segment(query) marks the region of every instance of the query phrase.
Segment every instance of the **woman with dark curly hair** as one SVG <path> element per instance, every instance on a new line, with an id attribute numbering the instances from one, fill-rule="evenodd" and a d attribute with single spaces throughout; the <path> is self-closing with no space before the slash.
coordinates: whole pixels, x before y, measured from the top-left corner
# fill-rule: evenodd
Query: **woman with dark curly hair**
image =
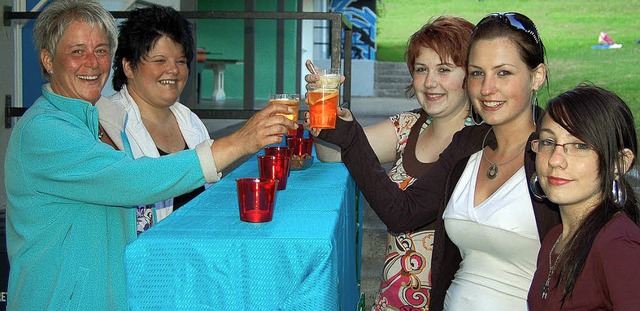
<path id="1" fill-rule="evenodd" d="M 170 7 L 154 5 L 132 11 L 129 18 L 119 26 L 118 48 L 115 52 L 113 86 L 117 93 L 109 98 L 115 105 L 100 105 L 101 120 L 108 134 L 117 139 L 117 129 L 122 123 L 114 111 L 123 110 L 128 114 L 126 134 L 134 157 L 157 157 L 192 148 L 209 138 L 209 134 L 203 122 L 188 108 L 177 101 L 187 81 L 190 64 L 194 55 L 194 44 L 191 25 L 179 12 Z M 203 191 L 204 186 L 174 198 L 148 205 L 137 206 L 137 228 L 138 234 L 149 228 L 153 224 L 161 220 Z M 114 146 L 123 150 L 122 140 L 115 139 Z"/>

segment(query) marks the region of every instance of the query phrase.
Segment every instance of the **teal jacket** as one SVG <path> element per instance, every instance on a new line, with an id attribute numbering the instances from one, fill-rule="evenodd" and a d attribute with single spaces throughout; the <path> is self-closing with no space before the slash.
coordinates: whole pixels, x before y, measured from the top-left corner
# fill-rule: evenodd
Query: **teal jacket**
<path id="1" fill-rule="evenodd" d="M 11 265 L 8 289 L 8 310 L 127 310 L 124 258 L 125 245 L 136 238 L 135 205 L 152 203 L 176 196 L 218 179 L 208 142 L 203 143 L 194 149 L 163 157 L 133 159 L 130 153 L 116 150 L 98 140 L 98 110 L 88 102 L 59 96 L 51 91 L 49 85 L 45 85 L 41 96 L 18 121 L 10 137 L 5 162 L 5 181 L 8 201 L 6 230 L 8 254 Z"/>

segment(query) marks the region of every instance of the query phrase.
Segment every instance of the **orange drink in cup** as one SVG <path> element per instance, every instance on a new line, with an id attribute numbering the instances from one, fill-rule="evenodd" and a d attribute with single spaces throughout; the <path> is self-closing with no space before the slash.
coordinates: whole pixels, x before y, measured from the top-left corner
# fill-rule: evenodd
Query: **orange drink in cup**
<path id="1" fill-rule="evenodd" d="M 316 85 L 311 85 L 307 94 L 309 98 L 309 123 L 312 128 L 325 129 L 331 129 L 335 128 L 335 125 L 339 100 L 339 90 L 341 77 L 338 69 L 334 69 L 330 70 L 319 70 L 320 79 Z"/>
<path id="2" fill-rule="evenodd" d="M 270 94 L 269 100 L 269 104 L 280 104 L 285 105 L 292 108 L 294 112 L 290 114 L 281 114 L 284 116 L 296 123 L 297 123 L 299 116 L 299 112 L 300 94 Z M 293 135 L 297 131 L 294 129 L 289 129 L 289 133 Z"/>

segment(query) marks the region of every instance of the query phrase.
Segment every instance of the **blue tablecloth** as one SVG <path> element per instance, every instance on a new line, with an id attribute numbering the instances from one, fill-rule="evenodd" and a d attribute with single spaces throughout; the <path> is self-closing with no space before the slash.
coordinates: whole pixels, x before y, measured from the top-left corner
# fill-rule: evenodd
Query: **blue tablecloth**
<path id="1" fill-rule="evenodd" d="M 235 179 L 242 177 L 258 177 L 257 162 L 252 158 L 197 197 L 143 234 L 127 247 L 125 254 L 129 305 L 132 310 L 355 310 L 359 296 L 360 243 L 361 235 L 361 207 L 357 199 L 355 184 L 342 164 L 316 162 L 307 170 L 291 172 L 286 190 L 278 191 L 272 221 L 265 223 L 248 223 L 240 221 L 239 217 Z"/>

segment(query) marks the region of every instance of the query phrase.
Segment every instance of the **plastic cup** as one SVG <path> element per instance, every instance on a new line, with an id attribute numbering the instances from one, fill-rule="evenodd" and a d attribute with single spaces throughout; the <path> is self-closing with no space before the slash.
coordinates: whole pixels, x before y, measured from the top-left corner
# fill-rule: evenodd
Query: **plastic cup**
<path id="1" fill-rule="evenodd" d="M 305 154 L 310 156 L 312 154 L 313 142 L 313 138 L 309 137 L 310 138 L 305 138 L 287 137 L 287 143 L 288 147 L 292 149 L 292 154 L 298 156 L 304 156 Z"/>
<path id="2" fill-rule="evenodd" d="M 258 167 L 261 178 L 265 178 L 276 179 L 279 181 L 277 186 L 277 190 L 282 190 L 286 189 L 288 175 L 290 174 L 290 156 L 285 157 L 267 156 L 258 156 Z"/>
<path id="3" fill-rule="evenodd" d="M 291 157 L 293 153 L 292 154 L 293 149 L 292 149 L 287 146 L 275 146 L 271 147 L 265 147 L 264 150 L 264 155 L 266 156 L 287 157 Z M 289 176 L 290 174 L 290 169 L 287 175 Z"/>
<path id="4" fill-rule="evenodd" d="M 272 220 L 275 202 L 277 186 L 279 181 L 274 179 L 258 178 L 241 178 L 236 179 L 240 218 L 244 222 L 267 222 Z"/>
<path id="5" fill-rule="evenodd" d="M 325 129 L 334 129 L 336 120 L 338 104 L 339 104 L 339 95 L 340 81 L 341 77 L 338 69 L 333 69 L 329 70 L 319 70 L 320 80 L 314 85 L 310 85 L 307 95 L 309 98 L 309 123 L 312 128 Z"/>
<path id="6" fill-rule="evenodd" d="M 280 114 L 295 122 L 297 122 L 299 117 L 299 112 L 300 94 L 270 94 L 269 99 L 269 104 L 280 104 L 285 105 L 292 108 L 294 112 L 290 114 Z M 289 129 L 289 134 L 295 134 L 297 130 L 293 129 Z"/>
<path id="7" fill-rule="evenodd" d="M 292 154 L 292 149 L 291 149 L 287 146 L 275 146 L 273 147 L 265 147 L 264 150 L 264 155 L 267 156 L 286 157 L 290 157 Z"/>
<path id="8" fill-rule="evenodd" d="M 302 124 L 297 124 L 299 125 L 295 133 L 295 137 L 304 137 L 304 134 L 305 130 Z M 292 134 L 293 136 L 293 133 Z"/>

